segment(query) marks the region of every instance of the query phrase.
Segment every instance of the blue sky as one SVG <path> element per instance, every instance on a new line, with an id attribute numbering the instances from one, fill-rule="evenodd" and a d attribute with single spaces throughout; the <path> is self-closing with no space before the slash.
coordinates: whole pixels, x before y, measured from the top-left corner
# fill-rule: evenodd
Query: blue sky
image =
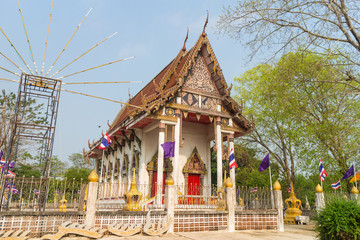
<path id="1" fill-rule="evenodd" d="M 70 0 L 55 0 L 45 64 L 45 71 L 49 68 L 89 9 L 93 8 L 91 12 L 53 69 L 53 73 L 114 32 L 119 33 L 56 76 L 58 77 L 122 58 L 133 56 L 136 58 L 64 79 L 64 82 L 105 81 L 143 81 L 133 84 L 64 86 L 63 88 L 104 97 L 120 101 L 128 101 L 128 88 L 133 96 L 172 60 L 181 48 L 185 37 L 187 26 L 190 32 L 187 46 L 189 50 L 201 33 L 206 17 L 206 9 L 210 12 L 209 23 L 206 31 L 224 74 L 228 83 L 232 82 L 234 78 L 252 67 L 260 61 L 252 61 L 249 65 L 248 60 L 249 50 L 242 44 L 226 36 L 215 34 L 215 26 L 223 6 L 234 5 L 236 1 L 227 0 L 223 1 L 214 0 L 204 1 L 160 1 Z M 101 130 L 107 130 L 107 120 L 112 121 L 120 109 L 119 104 L 64 92 L 62 91 L 55 140 L 54 153 L 64 160 L 72 153 L 81 152 L 83 147 L 87 147 L 87 140 L 99 139 L 101 135 Z M 22 10 L 38 68 L 41 68 L 51 4 L 51 0 L 20 0 Z M 0 5 L 0 26 L 11 40 L 29 65 L 33 67 L 26 39 L 16 1 L 3 1 Z M 26 69 L 14 52 L 7 40 L 1 34 L 0 39 L 0 50 L 24 69 Z M 1 88 L 10 91 L 17 91 L 17 84 L 0 81 Z M 4 58 L 0 58 L 0 66 L 8 68 L 15 72 L 20 73 L 17 69 L 6 62 Z M 20 78 L 0 70 L 0 78 L 20 79 Z"/>

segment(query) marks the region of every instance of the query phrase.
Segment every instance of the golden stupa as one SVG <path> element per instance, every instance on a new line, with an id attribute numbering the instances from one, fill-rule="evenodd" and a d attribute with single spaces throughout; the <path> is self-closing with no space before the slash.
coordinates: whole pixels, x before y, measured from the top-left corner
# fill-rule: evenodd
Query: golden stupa
<path id="1" fill-rule="evenodd" d="M 301 200 L 297 199 L 294 192 L 293 184 L 291 181 L 291 190 L 290 197 L 284 201 L 287 206 L 287 208 L 285 211 L 286 215 L 285 216 L 284 223 L 287 224 L 296 224 L 295 222 L 295 218 L 296 216 L 300 216 L 302 213 L 302 211 L 300 209 L 301 204 Z"/>

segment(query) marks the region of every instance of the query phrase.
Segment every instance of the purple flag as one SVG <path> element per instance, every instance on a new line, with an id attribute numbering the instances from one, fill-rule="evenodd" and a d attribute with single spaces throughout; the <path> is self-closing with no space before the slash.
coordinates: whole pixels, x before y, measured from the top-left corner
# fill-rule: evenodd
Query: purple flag
<path id="1" fill-rule="evenodd" d="M 0 153 L 0 160 L 2 158 L 3 154 L 3 150 L 1 150 Z"/>
<path id="2" fill-rule="evenodd" d="M 164 150 L 164 158 L 167 158 L 174 157 L 174 154 L 175 142 L 166 142 L 162 144 L 161 145 Z"/>
<path id="3" fill-rule="evenodd" d="M 349 178 L 349 177 L 354 175 L 355 173 L 353 164 L 347 171 L 343 177 L 342 180 Z"/>
<path id="4" fill-rule="evenodd" d="M 264 159 L 262 161 L 259 167 L 259 171 L 261 172 L 265 170 L 270 166 L 270 163 L 269 152 Z"/>

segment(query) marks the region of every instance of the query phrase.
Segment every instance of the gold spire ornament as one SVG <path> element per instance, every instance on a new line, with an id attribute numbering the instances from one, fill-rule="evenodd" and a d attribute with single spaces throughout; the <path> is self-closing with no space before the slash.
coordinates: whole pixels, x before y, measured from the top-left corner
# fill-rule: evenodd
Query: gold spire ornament
<path id="1" fill-rule="evenodd" d="M 285 224 L 296 224 L 295 219 L 296 216 L 300 216 L 302 213 L 302 211 L 300 209 L 301 204 L 301 200 L 297 199 L 294 192 L 293 184 L 291 181 L 291 190 L 290 197 L 284 201 L 287 206 L 287 208 L 285 212 L 286 214 L 284 221 Z"/>
<path id="2" fill-rule="evenodd" d="M 136 173 L 134 167 L 133 172 L 133 176 L 131 184 L 131 186 L 128 192 L 124 194 L 124 198 L 126 203 L 123 208 L 123 210 L 128 211 L 141 211 L 142 209 L 140 202 L 140 201 L 142 197 L 142 193 L 137 190 L 137 186 L 135 178 Z"/>

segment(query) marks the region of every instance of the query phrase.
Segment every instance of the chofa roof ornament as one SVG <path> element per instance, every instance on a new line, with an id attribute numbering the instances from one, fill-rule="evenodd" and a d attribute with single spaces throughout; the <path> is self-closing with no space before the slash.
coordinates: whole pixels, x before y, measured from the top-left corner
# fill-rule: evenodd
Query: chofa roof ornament
<path id="1" fill-rule="evenodd" d="M 209 12 L 207 9 L 207 16 L 203 29 L 202 35 L 205 37 L 206 36 L 205 29 L 208 23 Z"/>

